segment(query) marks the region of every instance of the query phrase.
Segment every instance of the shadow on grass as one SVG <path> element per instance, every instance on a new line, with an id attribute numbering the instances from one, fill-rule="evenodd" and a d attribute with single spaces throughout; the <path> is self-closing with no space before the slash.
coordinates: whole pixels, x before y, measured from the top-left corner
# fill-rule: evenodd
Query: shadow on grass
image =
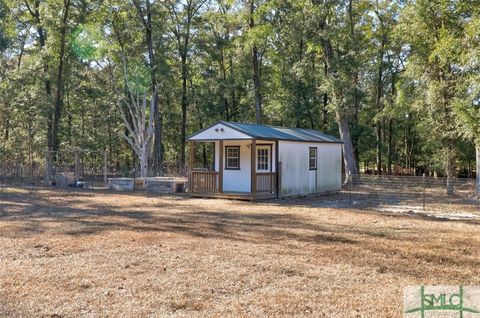
<path id="1" fill-rule="evenodd" d="M 191 205 L 178 204 L 187 198 L 183 196 L 177 196 L 151 205 L 149 211 L 142 211 L 142 203 L 129 204 L 128 208 L 119 210 L 117 206 L 101 204 L 84 200 L 88 196 L 100 195 L 82 191 L 54 192 L 55 197 L 69 196 L 60 207 L 57 202 L 50 200 L 49 195 L 34 191 L 27 193 L 9 193 L 5 195 L 0 195 L 1 207 L 0 222 L 11 222 L 16 227 L 15 236 L 23 233 L 28 235 L 50 231 L 73 236 L 92 235 L 106 231 L 123 230 L 142 232 L 169 232 L 183 234 L 195 237 L 212 238 L 259 243 L 276 242 L 286 240 L 294 240 L 328 244 L 356 244 L 355 240 L 344 236 L 355 230 L 346 226 L 314 224 L 305 219 L 301 214 L 291 213 L 247 213 L 235 211 L 207 210 Z M 9 235 L 5 231 L 0 236 Z M 56 227 L 51 227 L 52 224 L 61 225 Z"/>
<path id="2" fill-rule="evenodd" d="M 38 191 L 32 190 L 27 193 L 0 193 L 0 221 L 15 221 L 20 231 L 31 233 L 49 231 L 48 226 L 42 227 L 42 223 L 56 222 L 62 224 L 60 231 L 68 235 L 88 235 L 106 231 L 118 230 L 171 232 L 206 238 L 210 237 L 244 241 L 275 241 L 287 239 L 316 242 L 347 244 L 355 244 L 355 240 L 351 238 L 352 234 L 374 237 L 380 234 L 359 226 L 332 224 L 325 222 L 319 224 L 307 219 L 300 213 L 277 213 L 273 212 L 263 213 L 247 213 L 236 211 L 207 210 L 188 204 L 181 204 L 186 200 L 194 200 L 183 195 L 162 197 L 168 199 L 149 206 L 150 211 L 142 211 L 142 203 L 128 203 L 128 209 L 118 210 L 117 206 L 101 204 L 84 200 L 95 196 L 112 194 L 109 192 L 101 193 L 75 189 L 67 191 L 54 191 L 53 197 L 68 197 L 62 206 L 49 198 L 50 192 L 43 194 Z M 325 204 L 325 200 L 332 200 L 331 196 L 307 199 L 277 200 L 260 203 L 251 203 L 253 207 L 258 204 L 274 208 L 295 207 L 314 209 L 329 207 L 344 209 L 352 209 L 356 211 L 360 208 L 348 204 L 348 207 Z M 475 225 L 480 225 L 479 220 L 454 220 L 430 216 L 426 214 L 414 214 L 381 212 L 385 217 L 411 219 L 412 217 L 428 221 L 443 222 L 457 222 Z M 385 239 L 399 239 L 392 231 L 380 235 Z M 129 192 L 129 198 L 145 197 L 144 193 Z M 319 233 L 327 233 L 334 236 L 322 239 L 313 237 Z M 229 201 L 228 205 L 234 208 L 245 203 L 236 201 Z M 357 213 L 379 215 L 379 213 L 366 209 Z M 82 208 L 73 207 L 82 204 Z"/>
<path id="3" fill-rule="evenodd" d="M 371 224 L 356 225 L 348 222 L 342 223 L 329 222 L 320 218 L 313 219 L 299 212 L 275 213 L 276 208 L 299 207 L 318 210 L 321 198 L 306 200 L 274 200 L 267 203 L 250 203 L 230 201 L 225 205 L 233 209 L 228 211 L 223 208 L 207 207 L 195 204 L 195 200 L 180 196 L 147 203 L 149 206 L 142 211 L 142 201 L 135 203 L 129 202 L 126 209 L 119 210 L 120 202 L 116 205 L 99 204 L 92 200 L 86 201 L 87 197 L 109 194 L 85 191 L 48 192 L 30 191 L 26 193 L 0 193 L 0 225 L 4 225 L 0 237 L 42 237 L 41 234 L 48 233 L 79 237 L 99 234 L 115 231 L 130 231 L 140 233 L 172 233 L 197 238 L 224 240 L 226 245 L 235 242 L 281 246 L 287 249 L 297 248 L 295 242 L 306 243 L 301 245 L 313 252 L 317 249 L 330 248 L 341 251 L 333 257 L 333 261 L 382 267 L 382 270 L 402 272 L 419 278 L 423 271 L 408 266 L 406 259 L 412 257 L 408 252 L 402 251 L 398 247 L 404 248 L 421 237 L 433 239 L 433 242 L 421 242 L 418 246 L 419 253 L 427 251 L 436 244 L 445 244 L 434 238 L 443 230 L 432 227 L 400 233 L 391 225 L 384 227 Z M 462 265 L 471 267 L 479 264 L 467 256 L 429 255 L 424 256 L 420 254 L 412 258 L 420 264 L 425 263 Z M 397 219 L 412 220 L 412 216 L 401 214 L 380 214 L 384 217 Z M 268 206 L 268 212 L 255 212 L 255 206 Z M 236 208 L 240 206 L 251 205 L 252 209 L 247 212 L 243 212 Z M 395 262 L 385 264 L 384 255 L 391 255 Z M 379 215 L 379 212 L 367 211 L 355 211 L 360 214 Z M 60 204 L 49 196 L 57 198 L 64 196 L 69 197 Z M 332 213 L 345 213 L 344 208 L 340 208 Z M 146 195 L 133 193 L 130 197 L 143 197 Z M 443 221 L 435 218 L 426 221 Z M 463 243 L 467 247 L 471 244 L 467 241 Z M 470 221 L 455 221 L 474 224 Z"/>
<path id="4" fill-rule="evenodd" d="M 310 196 L 312 197 L 275 200 L 269 201 L 268 205 L 272 205 L 308 208 L 327 208 L 360 211 L 365 214 L 382 215 L 397 218 L 416 218 L 429 221 L 442 222 L 451 222 L 480 225 L 480 202 L 470 200 L 450 199 L 429 198 L 426 202 L 426 211 L 422 210 L 423 200 L 417 196 L 406 196 L 391 194 L 387 194 L 374 196 L 367 194 L 355 193 L 351 195 L 347 192 L 342 192 L 337 194 Z M 465 213 L 469 215 L 468 217 L 461 217 Z"/>

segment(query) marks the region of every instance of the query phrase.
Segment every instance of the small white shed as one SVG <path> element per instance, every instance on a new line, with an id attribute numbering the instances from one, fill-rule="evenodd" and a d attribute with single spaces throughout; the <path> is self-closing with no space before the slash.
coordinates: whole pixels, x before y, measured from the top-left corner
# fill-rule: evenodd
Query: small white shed
<path id="1" fill-rule="evenodd" d="M 186 138 L 190 143 L 190 161 L 189 188 L 192 196 L 233 198 L 254 200 L 255 199 L 296 196 L 340 191 L 342 184 L 342 142 L 336 138 L 314 130 L 220 121 Z M 197 142 L 214 143 L 214 166 L 212 170 L 198 169 L 192 169 L 195 165 L 194 147 Z"/>

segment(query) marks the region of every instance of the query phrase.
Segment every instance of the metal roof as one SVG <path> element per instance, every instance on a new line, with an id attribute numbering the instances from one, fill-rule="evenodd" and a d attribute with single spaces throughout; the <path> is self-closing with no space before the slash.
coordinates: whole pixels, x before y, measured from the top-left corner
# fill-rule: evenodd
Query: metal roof
<path id="1" fill-rule="evenodd" d="M 253 138 L 257 139 L 280 140 L 314 142 L 343 143 L 342 141 L 334 137 L 315 130 L 299 128 L 288 128 L 275 126 L 254 124 L 223 121 L 220 121 L 205 129 L 204 130 L 216 125 L 221 124 L 241 132 Z M 190 138 L 197 134 L 197 133 L 189 137 Z"/>

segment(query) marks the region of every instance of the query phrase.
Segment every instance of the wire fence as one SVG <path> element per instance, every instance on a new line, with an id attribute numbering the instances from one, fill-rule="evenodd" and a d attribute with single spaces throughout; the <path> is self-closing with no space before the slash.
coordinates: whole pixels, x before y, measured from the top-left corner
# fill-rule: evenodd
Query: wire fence
<path id="1" fill-rule="evenodd" d="M 453 179 L 417 176 L 375 175 L 359 174 L 348 176 L 343 188 L 334 198 L 333 206 L 346 207 L 364 208 L 395 212 L 441 212 L 462 214 L 474 213 L 480 217 L 480 198 L 476 189 L 476 179 L 468 178 L 453 178 Z M 85 153 L 79 155 L 70 152 L 69 156 L 64 155 L 54 168 L 57 181 L 63 176 L 67 176 L 68 184 L 80 177 L 85 183 L 85 187 L 99 189 L 106 187 L 105 179 L 117 177 L 139 178 L 139 171 L 134 165 L 128 169 L 123 169 L 107 163 L 102 153 Z M 46 180 L 45 162 L 37 162 L 27 165 L 17 162 L 0 162 L 0 186 L 17 185 L 25 185 L 40 186 L 51 185 L 50 180 Z M 162 177 L 184 177 L 187 173 L 186 166 L 176 161 L 163 163 L 162 172 Z M 332 197 L 324 199 L 324 205 L 328 203 Z"/>
<path id="2" fill-rule="evenodd" d="M 0 164 L 0 184 L 6 185 L 25 186 L 40 186 L 53 185 L 63 181 L 64 185 L 72 184 L 80 179 L 86 187 L 91 187 L 96 183 L 102 183 L 105 179 L 105 173 L 109 172 L 105 164 L 105 152 L 79 149 L 73 149 L 55 152 L 51 151 L 46 151 L 44 157 L 36 157 L 26 161 L 3 160 Z"/>
<path id="3" fill-rule="evenodd" d="M 43 158 L 32 158 L 26 161 L 2 158 L 0 161 L 0 186 L 50 186 L 54 185 L 60 187 L 75 185 L 77 181 L 81 181 L 82 187 L 93 189 L 98 189 L 106 187 L 109 178 L 140 178 L 140 171 L 138 161 L 134 159 L 129 162 L 120 162 L 108 156 L 107 152 L 103 151 L 94 151 L 83 149 L 74 149 L 55 152 L 47 152 Z M 171 160 L 163 163 L 159 173 L 150 172 L 149 176 L 172 177 L 185 177 L 187 174 L 187 167 L 179 161 L 175 160 Z"/>
<path id="4" fill-rule="evenodd" d="M 360 206 L 364 208 L 374 208 L 388 211 L 411 212 L 427 211 L 431 212 L 480 213 L 480 199 L 476 190 L 476 179 L 458 178 L 453 179 L 416 176 L 365 175 L 350 175 L 340 195 L 352 205 Z"/>
<path id="5" fill-rule="evenodd" d="M 39 185 L 44 182 L 45 176 L 45 165 L 36 162 L 32 164 L 25 164 L 17 162 L 0 162 L 0 185 Z"/>

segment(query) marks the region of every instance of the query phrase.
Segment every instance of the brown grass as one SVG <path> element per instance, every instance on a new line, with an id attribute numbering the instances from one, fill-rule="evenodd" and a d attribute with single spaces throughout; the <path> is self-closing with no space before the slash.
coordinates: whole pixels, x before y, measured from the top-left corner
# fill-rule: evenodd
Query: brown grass
<path id="1" fill-rule="evenodd" d="M 77 191 L 30 190 L 17 188 L 0 192 L 0 316 L 31 317 L 251 317 L 280 316 L 345 317 L 401 317 L 403 286 L 423 284 L 480 285 L 480 234 L 478 221 L 444 221 L 405 215 L 389 215 L 358 210 L 321 208 L 315 200 L 274 201 L 262 203 L 196 199 L 179 196 L 145 196 L 141 194 Z"/>

